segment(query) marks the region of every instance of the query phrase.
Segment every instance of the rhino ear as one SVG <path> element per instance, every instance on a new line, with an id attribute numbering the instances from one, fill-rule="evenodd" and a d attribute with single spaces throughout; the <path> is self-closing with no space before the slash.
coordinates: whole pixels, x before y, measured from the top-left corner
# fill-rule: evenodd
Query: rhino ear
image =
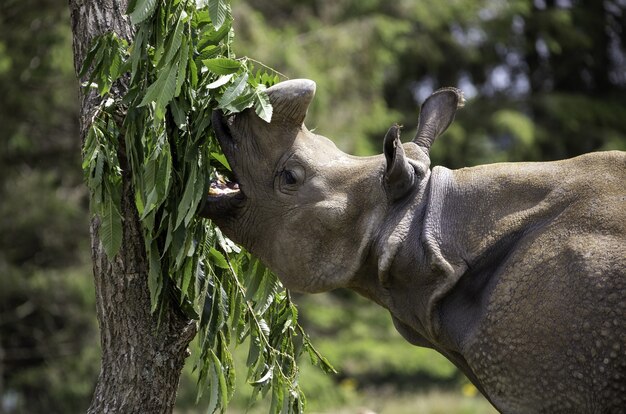
<path id="1" fill-rule="evenodd" d="M 417 133 L 413 141 L 427 153 L 435 139 L 445 131 L 454 119 L 456 110 L 464 105 L 464 99 L 462 91 L 456 88 L 449 87 L 440 89 L 431 94 L 422 105 L 419 117 Z"/>
<path id="2" fill-rule="evenodd" d="M 269 98 L 273 108 L 272 120 L 285 122 L 299 126 L 303 123 L 309 106 L 314 96 L 316 88 L 315 82 L 307 79 L 296 79 L 282 82 L 275 85 L 267 89 L 266 92 Z"/>
<path id="3" fill-rule="evenodd" d="M 403 197 L 414 187 L 416 174 L 414 168 L 408 161 L 400 139 L 400 131 L 401 127 L 398 125 L 393 125 L 388 131 L 384 139 L 384 154 L 386 159 L 385 182 L 386 190 L 389 196 L 390 200 L 394 201 Z"/>

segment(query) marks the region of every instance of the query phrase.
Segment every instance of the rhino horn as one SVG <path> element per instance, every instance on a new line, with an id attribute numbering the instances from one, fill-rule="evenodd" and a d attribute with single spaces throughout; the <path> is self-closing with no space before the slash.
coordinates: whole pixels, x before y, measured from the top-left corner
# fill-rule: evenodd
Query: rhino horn
<path id="1" fill-rule="evenodd" d="M 445 131 L 454 119 L 455 113 L 457 109 L 463 106 L 465 102 L 462 91 L 456 88 L 449 87 L 440 89 L 436 91 L 428 97 L 422 105 L 419 117 L 417 132 L 413 142 L 428 152 L 435 139 Z"/>
<path id="2" fill-rule="evenodd" d="M 400 139 L 400 131 L 401 127 L 398 125 L 393 125 L 388 131 L 384 139 L 384 153 L 386 160 L 385 183 L 386 189 L 389 196 L 392 201 L 399 199 L 406 195 L 414 186 L 415 180 L 415 171 L 408 161 Z"/>
<path id="3" fill-rule="evenodd" d="M 269 98 L 273 108 L 272 120 L 293 124 L 299 126 L 303 123 L 309 106 L 315 94 L 316 86 L 314 81 L 306 79 L 295 79 L 279 83 L 267 89 L 266 92 Z"/>

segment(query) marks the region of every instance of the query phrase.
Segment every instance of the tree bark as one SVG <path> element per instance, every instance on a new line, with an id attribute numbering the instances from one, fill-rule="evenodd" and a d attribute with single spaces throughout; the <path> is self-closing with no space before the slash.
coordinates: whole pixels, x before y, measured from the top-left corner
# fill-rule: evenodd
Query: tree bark
<path id="1" fill-rule="evenodd" d="M 150 297 L 148 287 L 148 263 L 145 252 L 143 235 L 134 201 L 134 192 L 129 171 L 123 166 L 124 154 L 120 148 L 120 160 L 123 170 L 123 187 L 121 210 L 124 225 L 122 246 L 118 255 L 110 262 L 98 237 L 99 221 L 96 216 L 91 222 L 91 245 L 96 293 L 97 313 L 101 334 L 102 364 L 89 413 L 172 413 L 180 375 L 187 353 L 187 346 L 196 333 L 195 324 L 178 310 L 176 306 L 164 306 L 164 312 L 159 316 L 150 313 Z M 74 46 L 74 61 L 77 74 L 95 36 L 114 31 L 119 36 L 130 41 L 133 35 L 133 29 L 129 19 L 124 13 L 127 6 L 127 0 L 69 0 Z M 97 93 L 81 93 L 80 129 L 83 142 L 97 106 L 101 100 Z M 125 89 L 123 82 L 113 87 L 113 95 Z"/>

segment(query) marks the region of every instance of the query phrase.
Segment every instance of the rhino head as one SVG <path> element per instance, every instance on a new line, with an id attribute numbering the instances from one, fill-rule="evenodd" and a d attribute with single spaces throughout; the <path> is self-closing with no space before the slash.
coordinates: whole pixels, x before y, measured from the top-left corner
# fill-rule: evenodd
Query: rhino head
<path id="1" fill-rule="evenodd" d="M 331 140 L 310 131 L 302 124 L 315 92 L 315 82 L 308 80 L 290 80 L 266 89 L 273 108 L 272 120 L 268 123 L 257 116 L 253 110 L 227 116 L 217 110 L 213 116 L 213 126 L 238 186 L 230 185 L 226 192 L 213 188 L 204 204 L 200 215 L 213 220 L 228 237 L 247 248 L 277 274 L 286 287 L 300 292 L 317 292 L 358 285 L 360 278 L 373 274 L 383 278 L 389 255 L 375 253 L 378 245 L 386 243 L 384 229 L 393 227 L 397 215 L 393 212 L 409 201 L 416 204 L 426 189 L 430 174 L 428 150 L 434 139 L 446 129 L 453 119 L 456 108 L 463 102 L 460 91 L 450 88 L 437 91 L 423 104 L 417 133 L 413 142 L 402 144 L 400 140 L 400 126 L 391 126 L 383 140 L 384 154 L 370 157 L 355 157 L 340 151 Z"/>

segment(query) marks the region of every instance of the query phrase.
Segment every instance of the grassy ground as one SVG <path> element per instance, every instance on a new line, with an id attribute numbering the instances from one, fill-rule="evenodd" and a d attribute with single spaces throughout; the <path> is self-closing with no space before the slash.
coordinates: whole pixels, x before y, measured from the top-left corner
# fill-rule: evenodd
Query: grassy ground
<path id="1" fill-rule="evenodd" d="M 362 401 L 344 407 L 340 407 L 328 410 L 311 412 L 317 414 L 497 414 L 496 410 L 481 396 L 465 396 L 454 393 L 442 391 L 431 391 L 423 394 L 391 395 L 380 396 L 374 393 L 365 395 Z"/>
<path id="2" fill-rule="evenodd" d="M 396 394 L 380 392 L 363 393 L 348 404 L 324 409 L 308 409 L 306 413 L 313 414 L 497 414 L 496 410 L 480 395 L 467 396 L 447 391 L 432 390 L 426 393 L 410 394 Z M 233 414 L 264 414 L 269 411 L 261 403 L 249 410 L 234 408 L 229 408 L 227 412 Z"/>

